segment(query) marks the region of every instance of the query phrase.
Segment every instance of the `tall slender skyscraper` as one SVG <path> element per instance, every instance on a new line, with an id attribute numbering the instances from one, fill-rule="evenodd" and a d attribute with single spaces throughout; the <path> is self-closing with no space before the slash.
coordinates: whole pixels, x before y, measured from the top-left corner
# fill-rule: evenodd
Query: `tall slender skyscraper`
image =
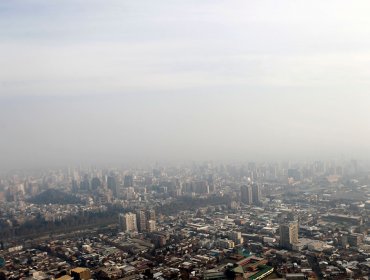
<path id="1" fill-rule="evenodd" d="M 141 232 L 146 231 L 147 227 L 147 219 L 145 210 L 141 209 L 139 210 L 138 210 L 136 215 L 137 217 L 137 227 L 139 232 Z"/>
<path id="2" fill-rule="evenodd" d="M 75 179 L 73 179 L 72 182 L 72 192 L 76 193 L 76 191 L 77 193 L 79 189 L 78 185 L 78 181 Z"/>
<path id="3" fill-rule="evenodd" d="M 91 189 L 93 190 L 97 190 L 100 186 L 101 188 L 101 182 L 99 178 L 97 177 L 93 177 L 91 183 Z"/>
<path id="4" fill-rule="evenodd" d="M 117 181 L 115 176 L 111 175 L 109 177 L 108 175 L 107 181 L 107 185 L 108 189 L 110 189 L 115 197 L 116 195 L 117 197 Z"/>
<path id="5" fill-rule="evenodd" d="M 83 180 L 80 183 L 80 190 L 85 191 L 91 190 L 90 189 L 90 183 L 88 175 L 85 175 Z"/>
<path id="6" fill-rule="evenodd" d="M 129 187 L 133 187 L 133 176 L 131 175 L 125 175 L 124 180 L 124 186 L 125 188 Z"/>
<path id="7" fill-rule="evenodd" d="M 147 230 L 148 232 L 152 232 L 156 231 L 156 221 L 152 220 L 148 220 L 147 223 Z"/>
<path id="8" fill-rule="evenodd" d="M 241 202 L 245 204 L 250 205 L 252 204 L 252 190 L 251 186 L 247 185 L 243 185 L 242 187 L 241 185 Z"/>
<path id="9" fill-rule="evenodd" d="M 292 249 L 293 245 L 297 244 L 298 242 L 298 231 L 299 229 L 298 222 L 294 221 L 296 222 L 292 222 L 285 224 L 280 225 L 280 246 L 283 248 L 288 249 Z"/>
<path id="10" fill-rule="evenodd" d="M 257 184 L 253 184 L 252 187 L 252 200 L 254 205 L 260 205 L 261 203 L 261 195 L 260 186 Z"/>
<path id="11" fill-rule="evenodd" d="M 149 220 L 154 220 L 155 222 L 156 218 L 156 213 L 154 209 L 148 209 L 146 212 L 146 219 Z"/>

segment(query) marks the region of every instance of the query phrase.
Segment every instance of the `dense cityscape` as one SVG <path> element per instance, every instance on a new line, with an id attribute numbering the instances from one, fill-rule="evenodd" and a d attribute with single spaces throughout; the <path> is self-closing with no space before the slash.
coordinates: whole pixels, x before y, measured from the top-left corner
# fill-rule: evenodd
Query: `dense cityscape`
<path id="1" fill-rule="evenodd" d="M 366 0 L 117 0 L 0 0 L 0 280 L 370 280 L 370 1 Z"/>
<path id="2" fill-rule="evenodd" d="M 353 160 L 336 161 L 290 162 L 225 164 L 212 162 L 171 165 L 162 165 L 158 163 L 153 166 L 117 169 L 111 168 L 83 167 L 33 171 L 14 171 L 2 174 L 0 181 L 0 239 L 1 243 L 0 260 L 0 279 L 236 279 L 368 279 L 370 272 L 370 186 L 370 170 L 364 163 Z"/>

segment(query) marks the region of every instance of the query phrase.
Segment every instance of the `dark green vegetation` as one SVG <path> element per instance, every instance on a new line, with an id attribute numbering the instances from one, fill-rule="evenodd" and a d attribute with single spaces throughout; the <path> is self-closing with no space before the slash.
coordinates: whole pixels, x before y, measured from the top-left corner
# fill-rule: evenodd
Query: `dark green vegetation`
<path id="1" fill-rule="evenodd" d="M 200 208 L 208 206 L 225 205 L 227 205 L 230 200 L 231 199 L 227 196 L 213 196 L 205 198 L 200 198 L 182 197 L 171 203 L 162 206 L 158 206 L 156 210 L 159 214 L 160 213 L 167 215 L 175 214 L 181 211 L 189 210 L 193 210 L 194 211 Z"/>
<path id="2" fill-rule="evenodd" d="M 119 206 L 107 205 L 107 211 L 95 212 L 81 211 L 75 215 L 70 215 L 60 220 L 47 221 L 40 215 L 36 215 L 34 218 L 23 223 L 18 223 L 20 222 L 12 219 L 9 223 L 5 221 L 0 221 L 0 240 L 34 238 L 43 235 L 61 233 L 66 233 L 74 230 L 85 229 L 90 227 L 103 226 L 114 224 L 118 224 L 118 214 L 133 211 L 133 209 L 125 208 Z M 212 205 L 227 205 L 230 198 L 226 196 L 222 197 L 214 196 L 213 197 L 203 198 L 182 197 L 175 201 L 165 205 L 156 207 L 155 211 L 159 214 L 171 215 L 184 210 L 195 211 L 200 208 Z M 76 202 L 80 200 L 76 197 L 54 189 L 48 190 L 35 197 L 32 201 L 35 203 L 47 204 L 48 203 L 57 203 L 59 204 Z"/>
<path id="3" fill-rule="evenodd" d="M 32 198 L 28 200 L 28 202 L 36 204 L 80 204 L 81 200 L 77 197 L 75 196 L 56 189 L 48 189 Z"/>
<path id="4" fill-rule="evenodd" d="M 113 224 L 118 222 L 118 213 L 122 213 L 129 210 L 111 206 L 106 211 L 98 212 L 85 212 L 81 211 L 78 215 L 71 215 L 66 217 L 61 220 L 51 221 L 47 221 L 39 215 L 33 219 L 21 224 L 17 224 L 17 221 L 12 221 L 14 226 L 9 226 L 9 224 L 0 222 L 0 236 L 2 240 L 11 239 L 33 238 L 42 235 L 54 233 L 63 233 L 94 226 L 106 225 Z"/>

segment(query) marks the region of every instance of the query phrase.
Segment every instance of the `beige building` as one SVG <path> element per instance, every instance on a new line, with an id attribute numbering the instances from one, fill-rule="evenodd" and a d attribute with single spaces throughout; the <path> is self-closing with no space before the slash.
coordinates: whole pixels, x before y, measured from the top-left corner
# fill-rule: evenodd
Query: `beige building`
<path id="1" fill-rule="evenodd" d="M 131 213 L 121 214 L 119 216 L 119 225 L 121 230 L 125 232 L 136 232 L 137 230 L 137 225 L 136 214 L 129 212 Z"/>
<path id="2" fill-rule="evenodd" d="M 147 228 L 148 232 L 152 232 L 156 231 L 156 221 L 154 220 L 148 220 L 147 224 Z"/>
<path id="3" fill-rule="evenodd" d="M 292 249 L 293 245 L 297 244 L 298 242 L 298 222 L 291 222 L 289 223 L 280 225 L 280 246 L 283 248 L 288 249 Z"/>
<path id="4" fill-rule="evenodd" d="M 137 227 L 139 232 L 142 232 L 147 230 L 147 221 L 146 214 L 145 210 L 141 209 L 139 210 L 138 210 L 136 214 L 137 222 Z"/>
<path id="5" fill-rule="evenodd" d="M 78 267 L 71 270 L 71 277 L 73 277 L 73 279 L 83 280 L 87 280 L 91 279 L 91 274 L 89 269 L 88 268 Z"/>

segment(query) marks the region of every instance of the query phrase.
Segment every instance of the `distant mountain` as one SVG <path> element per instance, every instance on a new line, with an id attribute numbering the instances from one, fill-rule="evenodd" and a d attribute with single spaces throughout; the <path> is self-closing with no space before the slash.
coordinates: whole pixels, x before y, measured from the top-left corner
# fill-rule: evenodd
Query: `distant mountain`
<path id="1" fill-rule="evenodd" d="M 39 204 L 80 204 L 81 200 L 77 197 L 75 196 L 56 189 L 49 189 L 35 196 L 28 200 L 30 203 Z"/>

